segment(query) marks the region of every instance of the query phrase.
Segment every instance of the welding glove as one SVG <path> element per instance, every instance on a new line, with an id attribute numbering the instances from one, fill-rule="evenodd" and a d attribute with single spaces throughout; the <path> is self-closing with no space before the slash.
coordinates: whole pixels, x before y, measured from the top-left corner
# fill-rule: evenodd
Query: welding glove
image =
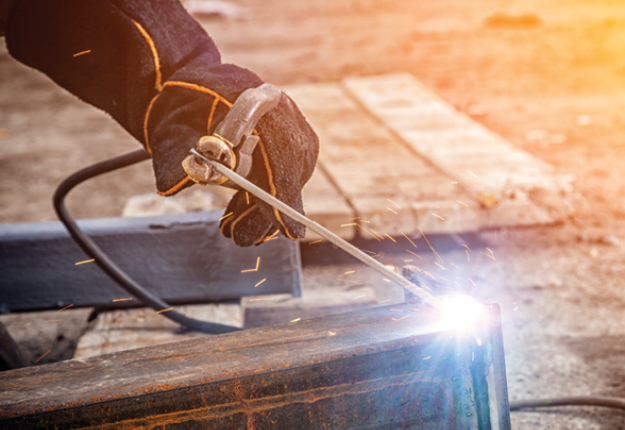
<path id="1" fill-rule="evenodd" d="M 141 143 L 152 156 L 158 195 L 170 196 L 193 184 L 180 164 L 202 136 L 211 135 L 243 90 L 263 84 L 262 80 L 249 70 L 221 62 L 217 47 L 199 24 L 188 14 L 177 0 L 20 0 L 13 4 L 6 23 L 6 40 L 9 53 L 18 60 L 47 74 L 51 79 L 83 100 L 107 112 Z M 250 180 L 303 214 L 301 190 L 313 172 L 318 153 L 318 139 L 294 103 L 284 94 L 278 106 L 259 121 L 256 130 L 261 139 L 254 152 Z M 231 201 L 221 224 L 221 232 L 242 247 L 261 243 L 279 230 L 291 239 L 303 238 L 305 227 L 240 190 Z"/>

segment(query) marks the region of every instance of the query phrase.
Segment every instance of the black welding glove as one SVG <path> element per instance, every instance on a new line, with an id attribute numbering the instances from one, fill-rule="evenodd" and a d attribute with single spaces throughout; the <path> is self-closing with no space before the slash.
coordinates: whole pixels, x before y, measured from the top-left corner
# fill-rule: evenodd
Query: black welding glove
<path id="1" fill-rule="evenodd" d="M 221 62 L 219 53 L 213 42 L 197 22 L 191 18 L 177 0 L 21 0 L 15 2 L 9 14 L 6 27 L 7 44 L 10 54 L 20 61 L 45 73 L 56 82 L 83 100 L 107 112 L 152 153 L 158 195 L 170 196 L 193 184 L 182 168 L 181 162 L 202 136 L 210 135 L 227 113 L 231 105 L 244 90 L 262 85 L 260 78 L 248 70 Z M 256 128 L 260 139 L 253 155 L 254 160 L 249 179 L 276 197 L 303 213 L 301 189 L 312 174 L 318 153 L 318 139 L 293 102 L 284 95 L 278 107 L 263 117 Z M 243 192 L 238 192 L 231 201 L 221 225 L 222 233 L 242 246 L 258 244 L 279 230 L 292 239 L 304 237 L 303 226 Z"/>

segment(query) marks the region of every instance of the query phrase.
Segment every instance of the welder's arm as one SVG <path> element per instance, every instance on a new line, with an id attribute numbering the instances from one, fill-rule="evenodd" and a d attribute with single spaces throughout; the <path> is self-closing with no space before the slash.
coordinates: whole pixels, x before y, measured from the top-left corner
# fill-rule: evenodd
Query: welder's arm
<path id="1" fill-rule="evenodd" d="M 172 195 L 193 184 L 182 168 L 181 162 L 202 136 L 211 134 L 242 91 L 263 84 L 259 77 L 248 70 L 221 62 L 217 47 L 201 27 L 176 0 L 16 0 L 9 14 L 6 27 L 7 44 L 10 54 L 20 61 L 43 72 L 56 82 L 83 100 L 107 112 L 152 153 L 158 194 Z M 262 118 L 256 129 L 261 139 L 253 155 L 254 161 L 249 179 L 302 213 L 301 189 L 312 174 L 318 153 L 318 138 L 292 101 L 284 94 L 278 107 Z M 238 192 L 231 201 L 221 225 L 222 233 L 243 247 L 260 243 L 279 229 L 291 239 L 304 237 L 304 227 L 243 192 Z"/>

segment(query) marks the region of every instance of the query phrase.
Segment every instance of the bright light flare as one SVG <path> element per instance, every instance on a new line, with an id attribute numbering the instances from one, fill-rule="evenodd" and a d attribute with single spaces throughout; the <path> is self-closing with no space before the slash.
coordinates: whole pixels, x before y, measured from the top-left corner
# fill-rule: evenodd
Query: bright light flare
<path id="1" fill-rule="evenodd" d="M 480 302 L 467 295 L 455 295 L 444 299 L 442 313 L 445 326 L 451 329 L 463 331 L 468 329 L 481 317 L 485 314 L 485 308 Z"/>

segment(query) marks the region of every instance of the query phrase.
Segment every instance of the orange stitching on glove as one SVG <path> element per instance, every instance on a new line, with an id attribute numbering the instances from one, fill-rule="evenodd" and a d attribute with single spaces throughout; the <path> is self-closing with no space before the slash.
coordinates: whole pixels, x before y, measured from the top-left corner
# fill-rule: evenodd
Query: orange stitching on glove
<path id="1" fill-rule="evenodd" d="M 234 238 L 234 230 L 236 226 L 236 224 L 254 210 L 258 208 L 258 206 L 257 205 L 253 205 L 237 217 L 232 223 L 230 228 L 231 232 L 231 237 Z"/>
<path id="2" fill-rule="evenodd" d="M 164 191 L 157 191 L 157 194 L 163 196 L 169 196 L 179 191 L 190 179 L 187 175 L 185 178 L 184 178 L 177 184 L 173 187 L 168 190 Z"/>
<path id="3" fill-rule="evenodd" d="M 219 103 L 219 99 L 215 97 L 215 99 L 212 105 L 208 121 L 207 126 L 207 134 L 210 135 L 210 128 L 213 120 L 214 114 L 216 110 L 217 104 Z"/>
<path id="4" fill-rule="evenodd" d="M 276 197 L 276 190 L 275 185 L 273 179 L 273 174 L 269 164 L 269 159 L 262 140 L 259 139 L 258 145 L 259 145 L 264 162 L 268 177 L 268 181 L 271 195 Z M 297 240 L 291 234 L 285 224 L 278 209 L 272 207 L 273 212 L 274 216 L 283 227 L 286 234 L 288 238 L 292 240 Z M 254 130 L 255 135 L 259 134 Z"/>
<path id="5" fill-rule="evenodd" d="M 185 82 L 179 81 L 167 81 L 163 86 L 163 88 L 172 86 L 176 86 L 185 88 L 205 93 L 209 94 L 217 98 L 222 102 L 228 106 L 229 108 L 232 107 L 232 103 L 231 103 L 221 95 L 210 89 L 202 86 Z"/>
<path id="6" fill-rule="evenodd" d="M 229 217 L 224 219 L 223 222 L 219 228 L 220 232 L 223 236 L 225 236 L 224 231 L 224 229 L 228 223 L 229 224 L 233 219 L 233 217 L 231 216 Z"/>
<path id="7" fill-rule="evenodd" d="M 160 94 L 159 92 L 152 100 L 151 100 L 148 107 L 145 115 L 143 128 L 144 134 L 144 138 L 147 152 L 151 154 L 151 149 L 149 144 L 148 131 L 148 126 L 149 116 L 154 103 Z"/>
<path id="8" fill-rule="evenodd" d="M 156 80 L 155 85 L 155 89 L 160 92 L 162 89 L 161 81 L 162 79 L 160 67 L 160 61 L 156 47 L 153 40 L 148 33 L 139 23 L 134 20 L 132 21 L 142 35 L 146 41 L 152 53 L 155 68 Z"/>

